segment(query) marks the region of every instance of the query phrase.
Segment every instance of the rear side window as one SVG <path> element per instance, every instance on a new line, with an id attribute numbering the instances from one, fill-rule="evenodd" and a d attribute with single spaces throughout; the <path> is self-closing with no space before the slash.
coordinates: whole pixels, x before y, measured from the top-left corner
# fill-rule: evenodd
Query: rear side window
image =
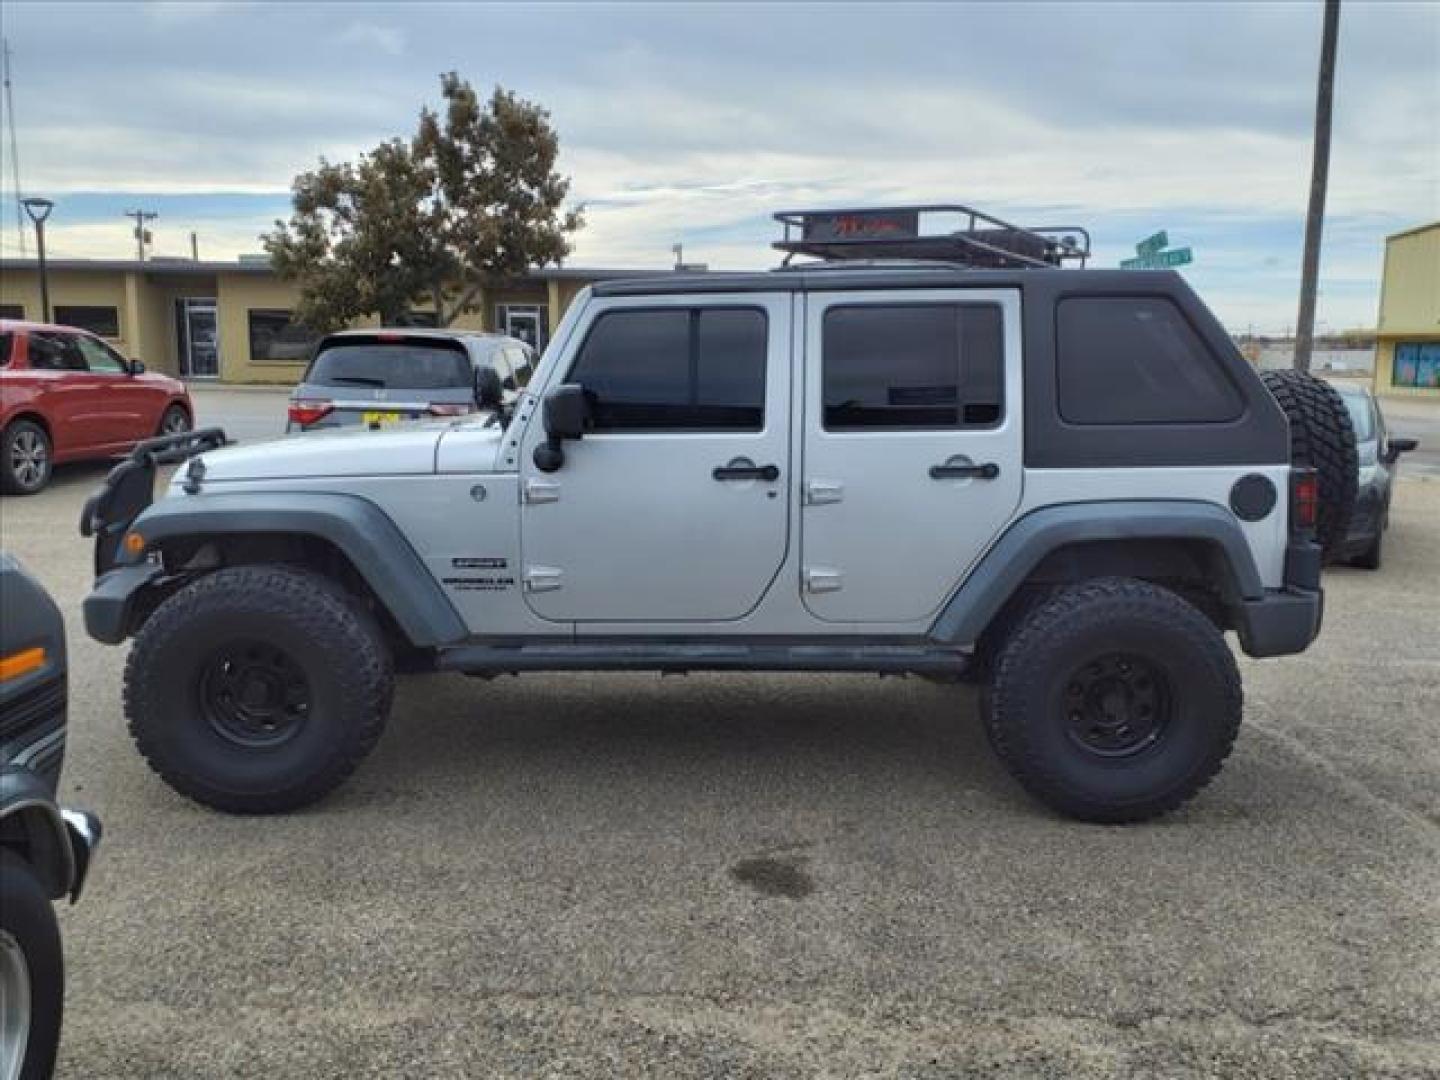
<path id="1" fill-rule="evenodd" d="M 308 384 L 332 387 L 386 388 L 425 390 L 468 388 L 475 384 L 467 354 L 461 343 L 445 340 L 421 341 L 413 340 L 392 342 L 336 342 L 321 348 L 303 381 Z"/>
<path id="2" fill-rule="evenodd" d="M 582 384 L 592 395 L 596 430 L 760 430 L 763 426 L 766 354 L 768 330 L 765 312 L 748 308 L 669 308 L 661 310 L 622 310 L 603 313 L 592 328 L 571 371 L 570 381 Z"/>
<path id="3" fill-rule="evenodd" d="M 822 379 L 825 429 L 835 431 L 893 428 L 941 429 L 991 426 L 1002 416 L 1003 354 L 1001 311 L 995 304 L 935 304 L 835 306 L 824 315 Z"/>
<path id="4" fill-rule="evenodd" d="M 87 371 L 87 365 L 73 339 L 68 335 L 41 333 L 32 333 L 28 336 L 27 349 L 28 367 L 38 370 Z"/>
<path id="5" fill-rule="evenodd" d="M 1225 423 L 1241 416 L 1243 399 L 1212 353 L 1172 300 L 1159 297 L 1071 297 L 1057 304 L 1058 407 L 1062 418 L 1071 424 Z"/>

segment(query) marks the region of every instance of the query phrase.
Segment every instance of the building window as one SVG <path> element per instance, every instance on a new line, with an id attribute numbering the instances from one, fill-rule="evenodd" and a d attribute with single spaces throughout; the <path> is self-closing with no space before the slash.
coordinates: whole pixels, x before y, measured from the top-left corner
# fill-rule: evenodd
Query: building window
<path id="1" fill-rule="evenodd" d="M 1440 388 L 1440 341 L 1421 342 L 1397 342 L 1394 348 L 1392 375 L 1392 386 L 1401 387 Z"/>
<path id="2" fill-rule="evenodd" d="M 1003 365 L 1002 321 L 999 307 L 988 304 L 896 304 L 833 306 L 824 313 L 822 379 L 825 429 L 835 431 L 893 428 L 936 429 L 991 426 L 999 421 L 1002 409 Z"/>
<path id="3" fill-rule="evenodd" d="M 1174 303 L 1166 298 L 1116 297 L 1071 297 L 1058 303 L 1056 317 L 1058 404 L 1060 414 L 1067 423 L 1081 425 L 1156 423 L 1210 423 L 1236 420 L 1244 409 L 1243 400 L 1216 357 Z"/>
<path id="4" fill-rule="evenodd" d="M 293 314 L 290 310 L 268 309 L 250 309 L 248 319 L 251 362 L 261 364 L 281 363 L 296 364 L 307 362 L 312 348 L 319 336 L 293 320 Z"/>
<path id="5" fill-rule="evenodd" d="M 111 306 L 69 305 L 59 305 L 54 308 L 54 315 L 56 323 L 85 330 L 102 337 L 115 339 L 120 337 L 118 313 L 118 308 Z"/>
<path id="6" fill-rule="evenodd" d="M 693 431 L 760 430 L 763 426 L 768 323 L 763 311 L 752 309 L 697 309 L 671 308 L 660 310 L 622 310 L 603 313 L 591 329 L 569 376 L 584 387 L 593 402 L 595 431 Z"/>
<path id="7" fill-rule="evenodd" d="M 22 320 L 25 318 L 23 305 L 19 304 L 4 303 L 6 304 L 0 304 L 0 319 Z"/>

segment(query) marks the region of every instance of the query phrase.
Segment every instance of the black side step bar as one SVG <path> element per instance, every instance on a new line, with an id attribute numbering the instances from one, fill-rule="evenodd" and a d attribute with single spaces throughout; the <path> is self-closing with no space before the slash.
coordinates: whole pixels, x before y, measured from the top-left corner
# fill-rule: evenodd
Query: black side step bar
<path id="1" fill-rule="evenodd" d="M 760 645 L 713 643 L 600 644 L 461 645 L 440 650 L 436 660 L 437 670 L 482 675 L 527 671 L 650 671 L 673 672 L 698 671 L 837 671 L 958 675 L 970 664 L 970 655 L 955 649 L 923 645 L 764 644 Z"/>

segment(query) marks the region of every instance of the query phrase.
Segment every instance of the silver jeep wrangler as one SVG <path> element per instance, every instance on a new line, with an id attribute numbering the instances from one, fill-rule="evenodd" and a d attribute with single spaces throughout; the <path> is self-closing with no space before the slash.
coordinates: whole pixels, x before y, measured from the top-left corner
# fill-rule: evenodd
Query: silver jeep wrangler
<path id="1" fill-rule="evenodd" d="M 134 637 L 125 675 L 125 710 L 139 750 L 176 790 L 228 812 L 279 812 L 317 800 L 345 779 L 381 736 L 397 669 L 491 674 L 566 670 L 851 671 L 984 680 L 984 722 L 998 755 L 1027 790 L 1062 813 L 1103 823 L 1142 820 L 1178 807 L 1214 777 L 1237 736 L 1243 696 L 1227 630 L 1251 657 L 1301 652 L 1320 630 L 1324 550 L 1343 539 L 1356 481 L 1354 441 L 1344 403 L 1323 383 L 1289 371 L 1263 382 L 1178 274 L 1084 269 L 1090 239 L 1083 229 L 1023 229 L 963 206 L 781 213 L 787 266 L 763 273 L 708 273 L 599 284 L 576 298 L 514 408 L 453 420 L 223 449 L 223 432 L 193 432 L 141 445 L 87 505 L 81 530 L 96 537 L 96 583 L 83 608 L 90 635 L 110 644 Z M 156 465 L 183 460 L 165 497 L 151 503 Z M 948 214 L 958 230 L 927 227 Z"/>

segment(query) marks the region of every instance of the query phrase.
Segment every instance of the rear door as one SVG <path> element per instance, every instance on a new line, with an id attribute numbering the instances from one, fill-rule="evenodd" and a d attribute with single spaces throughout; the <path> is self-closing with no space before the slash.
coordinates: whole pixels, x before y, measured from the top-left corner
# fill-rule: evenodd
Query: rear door
<path id="1" fill-rule="evenodd" d="M 805 337 L 805 429 L 802 492 L 802 592 L 805 605 L 819 619 L 836 622 L 912 622 L 932 616 L 1013 514 L 1021 497 L 1022 470 L 1019 296 L 1016 290 L 935 290 L 931 291 L 812 293 L 807 299 Z"/>

